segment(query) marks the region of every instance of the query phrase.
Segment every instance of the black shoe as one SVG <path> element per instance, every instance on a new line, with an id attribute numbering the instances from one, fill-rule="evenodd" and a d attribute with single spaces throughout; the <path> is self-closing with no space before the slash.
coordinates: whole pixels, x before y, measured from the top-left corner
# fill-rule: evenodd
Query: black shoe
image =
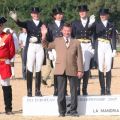
<path id="1" fill-rule="evenodd" d="M 14 113 L 10 110 L 9 110 L 4 113 L 7 115 L 12 115 Z"/>
<path id="2" fill-rule="evenodd" d="M 80 94 L 80 90 L 78 90 L 77 93 L 78 97 Z"/>
<path id="3" fill-rule="evenodd" d="M 111 92 L 110 91 L 106 91 L 106 95 L 111 95 Z"/>
<path id="4" fill-rule="evenodd" d="M 86 90 L 81 91 L 83 92 L 83 96 L 87 96 L 88 94 Z"/>
<path id="5" fill-rule="evenodd" d="M 63 113 L 58 116 L 60 117 L 65 117 L 65 114 Z"/>
<path id="6" fill-rule="evenodd" d="M 39 91 L 40 92 L 35 92 L 35 96 L 42 96 L 41 92 Z"/>
<path id="7" fill-rule="evenodd" d="M 30 92 L 28 92 L 27 96 L 30 97 L 32 97 L 32 93 Z"/>
<path id="8" fill-rule="evenodd" d="M 105 91 L 101 91 L 101 95 L 105 95 Z"/>
<path id="9" fill-rule="evenodd" d="M 48 85 L 45 80 L 42 80 L 42 84 L 44 85 Z"/>
<path id="10" fill-rule="evenodd" d="M 78 113 L 71 113 L 70 116 L 75 117 L 79 117 Z"/>

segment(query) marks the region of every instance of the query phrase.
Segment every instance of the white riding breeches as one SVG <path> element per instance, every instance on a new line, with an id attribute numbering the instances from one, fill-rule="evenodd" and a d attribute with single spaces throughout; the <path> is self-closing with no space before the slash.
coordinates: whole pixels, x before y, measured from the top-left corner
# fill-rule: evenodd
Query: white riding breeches
<path id="1" fill-rule="evenodd" d="M 1 77 L 1 74 L 0 77 L 0 82 L 1 86 L 10 86 L 10 78 L 4 79 L 4 81 Z"/>
<path id="2" fill-rule="evenodd" d="M 44 51 L 42 45 L 43 44 L 38 43 L 40 44 L 33 43 L 29 43 L 29 45 L 27 55 L 27 68 L 30 72 L 34 72 L 33 71 L 35 67 L 35 72 L 40 72 L 41 69 L 43 64 L 44 56 Z"/>
<path id="3" fill-rule="evenodd" d="M 111 70 L 112 58 L 112 51 L 110 43 L 100 42 L 99 40 L 98 45 L 98 67 L 101 72 L 104 72 L 104 66 L 106 68 L 106 72 L 110 71 Z"/>
<path id="4" fill-rule="evenodd" d="M 91 43 L 81 43 L 82 53 L 83 57 L 84 71 L 88 71 L 90 68 L 90 64 L 91 58 L 92 58 L 94 54 L 92 50 L 92 46 Z"/>

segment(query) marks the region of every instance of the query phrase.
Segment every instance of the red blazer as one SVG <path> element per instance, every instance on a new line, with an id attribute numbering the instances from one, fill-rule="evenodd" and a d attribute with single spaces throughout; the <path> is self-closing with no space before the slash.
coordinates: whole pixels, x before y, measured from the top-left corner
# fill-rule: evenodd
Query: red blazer
<path id="1" fill-rule="evenodd" d="M 1 77 L 3 80 L 10 77 L 11 75 L 11 68 L 10 64 L 6 64 L 5 60 L 3 59 L 9 59 L 10 60 L 15 54 L 15 48 L 13 38 L 11 34 L 7 34 L 3 32 L 0 34 L 0 73 Z"/>

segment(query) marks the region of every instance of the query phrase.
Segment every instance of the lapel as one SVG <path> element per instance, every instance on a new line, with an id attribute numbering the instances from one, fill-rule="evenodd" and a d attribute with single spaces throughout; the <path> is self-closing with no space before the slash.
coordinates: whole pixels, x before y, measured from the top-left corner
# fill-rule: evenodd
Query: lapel
<path id="1" fill-rule="evenodd" d="M 54 20 L 53 23 L 53 28 L 55 29 L 59 29 L 60 31 L 64 23 L 62 22 L 64 21 L 61 21 L 59 28 L 55 22 Z"/>
<path id="2" fill-rule="evenodd" d="M 40 28 L 41 26 L 41 21 L 39 21 L 39 25 L 38 23 L 37 27 L 33 20 L 31 20 L 31 25 L 35 28 Z"/>
<path id="3" fill-rule="evenodd" d="M 87 18 L 87 22 L 85 26 L 85 28 L 83 25 L 81 19 L 79 20 L 82 27 L 82 29 L 87 29 L 88 28 L 89 18 Z"/>
<path id="4" fill-rule="evenodd" d="M 106 30 L 108 28 L 109 24 L 109 23 L 108 21 L 106 28 L 102 22 L 101 20 L 100 23 L 102 26 L 102 28 Z"/>

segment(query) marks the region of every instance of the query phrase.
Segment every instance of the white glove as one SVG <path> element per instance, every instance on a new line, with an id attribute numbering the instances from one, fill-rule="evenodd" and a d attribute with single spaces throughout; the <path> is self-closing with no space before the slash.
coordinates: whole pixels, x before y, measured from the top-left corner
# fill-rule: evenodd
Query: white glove
<path id="1" fill-rule="evenodd" d="M 6 64 L 10 64 L 10 60 L 8 59 L 6 59 L 5 62 Z"/>
<path id="2" fill-rule="evenodd" d="M 9 16 L 15 21 L 17 21 L 17 13 L 13 11 L 10 11 Z"/>
<path id="3" fill-rule="evenodd" d="M 115 57 L 116 55 L 116 50 L 113 50 L 112 55 L 112 57 Z"/>
<path id="4" fill-rule="evenodd" d="M 50 51 L 48 51 L 49 58 L 50 60 L 54 60 L 54 56 L 52 52 Z"/>
<path id="5" fill-rule="evenodd" d="M 37 37 L 31 36 L 30 41 L 32 43 L 34 43 L 38 41 Z"/>
<path id="6" fill-rule="evenodd" d="M 91 26 L 95 21 L 95 15 L 91 15 L 89 19 L 89 22 L 88 27 L 92 27 Z"/>
<path id="7" fill-rule="evenodd" d="M 91 51 L 94 56 L 95 50 L 96 49 L 92 49 Z"/>
<path id="8" fill-rule="evenodd" d="M 1 36 L 0 38 L 0 47 L 5 45 L 4 41 L 3 43 Z"/>

